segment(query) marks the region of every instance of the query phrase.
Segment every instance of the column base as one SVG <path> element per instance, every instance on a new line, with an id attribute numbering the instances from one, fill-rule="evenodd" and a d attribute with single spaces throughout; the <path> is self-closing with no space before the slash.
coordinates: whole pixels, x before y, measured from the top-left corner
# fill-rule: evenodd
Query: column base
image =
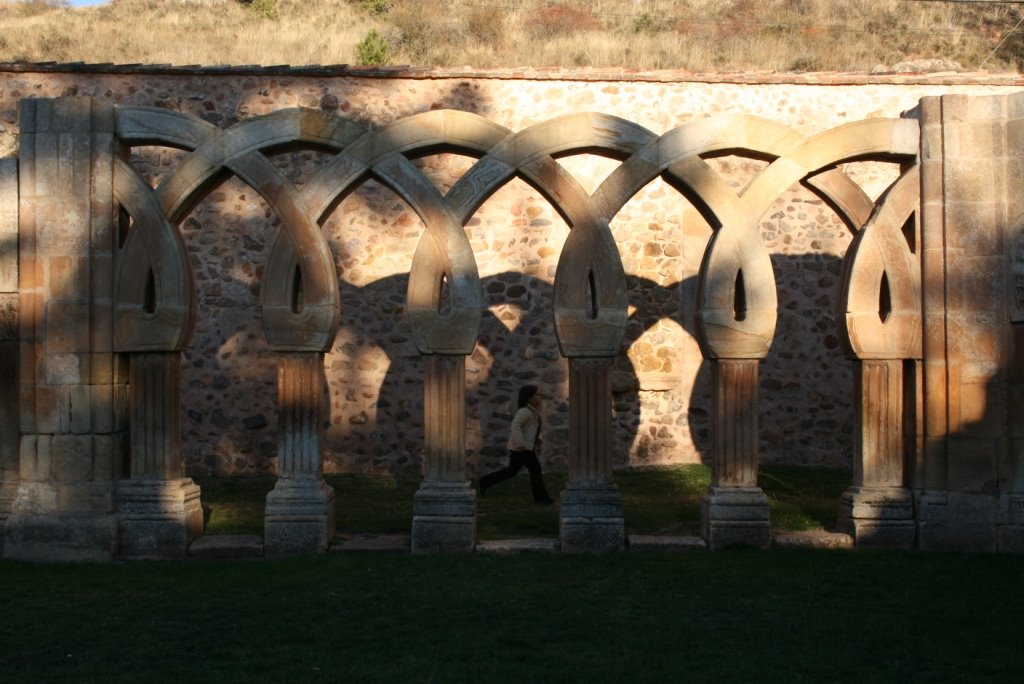
<path id="1" fill-rule="evenodd" d="M 912 493 L 904 487 L 890 487 L 850 486 L 841 497 L 838 518 L 838 530 L 853 537 L 856 546 L 863 548 L 905 549 L 914 548 L 916 528 Z"/>
<path id="2" fill-rule="evenodd" d="M 5 482 L 0 482 L 0 557 L 3 557 L 4 537 L 4 527 L 12 512 L 17 491 L 17 484 L 14 482 Z"/>
<path id="3" fill-rule="evenodd" d="M 185 558 L 190 541 L 203 534 L 203 513 L 200 500 L 200 489 L 189 477 L 169 480 L 123 480 L 118 487 L 117 496 L 120 525 L 120 558 L 127 560 L 171 560 Z"/>
<path id="4" fill-rule="evenodd" d="M 702 500 L 701 507 L 703 536 L 710 550 L 738 547 L 766 549 L 771 545 L 770 509 L 766 497 L 760 487 L 718 487 L 712 486 Z"/>
<path id="5" fill-rule="evenodd" d="M 1013 553 L 1024 553 L 1024 493 L 1017 492 L 1000 495 L 999 507 L 998 550 Z"/>
<path id="6" fill-rule="evenodd" d="M 467 482 L 446 483 L 425 481 L 414 496 L 411 547 L 412 554 L 468 552 L 474 549 L 476 538 L 476 493 Z"/>
<path id="7" fill-rule="evenodd" d="M 320 478 L 313 479 L 283 478 L 278 480 L 273 490 L 268 493 L 266 501 L 264 539 L 265 557 L 276 557 L 325 552 L 335 534 L 335 498 L 333 489 Z"/>
<path id="8" fill-rule="evenodd" d="M 560 542 L 562 551 L 573 553 L 596 552 L 614 552 L 625 549 L 625 536 L 621 494 L 614 483 L 574 483 L 570 482 L 560 495 Z"/>
<path id="9" fill-rule="evenodd" d="M 112 562 L 117 554 L 118 525 L 117 516 L 112 513 L 112 486 L 108 483 L 89 482 L 65 485 L 60 489 L 49 483 L 23 482 L 18 488 L 12 511 L 4 526 L 4 558 L 20 560 L 50 562 Z M 69 507 L 74 504 L 73 512 L 59 512 L 58 503 Z"/>
<path id="10" fill-rule="evenodd" d="M 996 496 L 985 494 L 967 494 L 937 490 L 916 491 L 915 499 L 917 519 L 917 546 L 925 550 L 962 551 L 993 551 L 997 549 L 997 510 L 999 502 Z"/>

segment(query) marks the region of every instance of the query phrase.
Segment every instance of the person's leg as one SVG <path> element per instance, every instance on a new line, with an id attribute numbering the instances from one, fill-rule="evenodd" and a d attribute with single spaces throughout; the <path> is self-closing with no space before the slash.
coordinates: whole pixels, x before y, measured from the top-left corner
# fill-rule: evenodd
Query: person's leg
<path id="1" fill-rule="evenodd" d="M 479 488 L 481 496 L 485 495 L 487 489 L 495 485 L 516 475 L 523 466 L 523 462 L 521 458 L 521 452 L 513 452 L 509 451 L 509 465 L 502 469 L 483 476 L 479 479 Z"/>
<path id="2" fill-rule="evenodd" d="M 524 459 L 524 463 L 528 469 L 534 501 L 538 503 L 551 503 L 552 501 L 546 490 L 543 480 L 541 467 L 535 453 L 529 451 Z"/>

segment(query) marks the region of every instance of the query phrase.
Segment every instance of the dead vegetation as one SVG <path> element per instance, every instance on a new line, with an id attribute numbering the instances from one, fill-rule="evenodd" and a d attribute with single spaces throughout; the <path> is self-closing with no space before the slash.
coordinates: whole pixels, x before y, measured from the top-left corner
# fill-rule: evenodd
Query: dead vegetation
<path id="1" fill-rule="evenodd" d="M 960 64 L 964 69 L 1019 70 L 1024 59 L 1024 10 L 1013 4 L 975 4 L 905 0 L 564 0 L 244 0 L 114 0 L 108 5 L 70 10 L 62 0 L 10 0 L 0 3 L 0 61 L 31 61 L 199 64 L 358 64 L 497 67 L 520 66 L 674 68 L 694 70 L 861 71 L 919 60 L 937 60 L 940 69 Z"/>

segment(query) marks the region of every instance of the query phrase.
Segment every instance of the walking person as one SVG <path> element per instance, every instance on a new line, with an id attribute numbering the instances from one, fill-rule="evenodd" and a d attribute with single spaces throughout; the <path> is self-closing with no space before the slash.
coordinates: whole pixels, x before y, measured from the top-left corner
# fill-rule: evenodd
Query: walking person
<path id="1" fill-rule="evenodd" d="M 481 477 L 479 481 L 480 496 L 485 496 L 487 489 L 516 475 L 523 466 L 528 469 L 534 502 L 543 505 L 550 505 L 552 501 L 545 488 L 540 465 L 536 453 L 540 443 L 541 420 L 539 412 L 542 397 L 536 385 L 525 385 L 519 389 L 517 404 L 518 409 L 512 421 L 508 440 L 509 462 L 507 467 Z"/>

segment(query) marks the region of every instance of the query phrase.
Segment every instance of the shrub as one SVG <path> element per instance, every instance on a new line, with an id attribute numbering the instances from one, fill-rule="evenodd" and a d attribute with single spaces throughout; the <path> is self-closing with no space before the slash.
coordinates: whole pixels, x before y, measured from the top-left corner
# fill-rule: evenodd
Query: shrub
<path id="1" fill-rule="evenodd" d="M 362 9 L 372 15 L 377 16 L 381 16 L 385 15 L 390 11 L 392 4 L 392 0 L 357 0 L 357 5 Z"/>
<path id="2" fill-rule="evenodd" d="M 370 66 L 386 66 L 390 61 L 390 46 L 387 40 L 374 29 L 371 29 L 361 41 L 356 45 L 356 49 L 360 64 Z"/>
<path id="3" fill-rule="evenodd" d="M 279 18 L 278 0 L 253 0 L 249 4 L 248 11 L 254 16 L 259 18 L 275 20 Z"/>

